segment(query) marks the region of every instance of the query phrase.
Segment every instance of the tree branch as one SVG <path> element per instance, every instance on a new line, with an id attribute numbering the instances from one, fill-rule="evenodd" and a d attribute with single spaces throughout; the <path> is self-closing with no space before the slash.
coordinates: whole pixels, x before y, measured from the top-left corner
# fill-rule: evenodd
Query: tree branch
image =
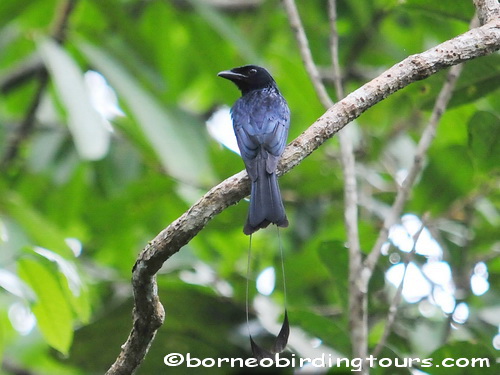
<path id="1" fill-rule="evenodd" d="M 348 128 L 339 133 L 339 139 L 344 180 L 344 218 L 348 240 L 349 262 L 349 321 L 351 340 L 352 356 L 358 358 L 368 358 L 368 319 L 366 291 L 360 288 L 359 282 L 362 265 L 362 259 L 358 225 L 358 202 L 355 158 L 351 133 Z M 330 47 L 335 89 L 338 100 L 344 97 L 338 53 L 338 34 L 336 22 L 337 17 L 336 0 L 329 0 L 328 6 L 329 10 L 330 35 Z M 367 369 L 364 364 L 361 375 L 367 374 Z"/>
<path id="2" fill-rule="evenodd" d="M 14 160 L 18 154 L 20 146 L 24 139 L 26 139 L 31 132 L 35 123 L 35 119 L 37 110 L 43 94 L 45 91 L 48 81 L 48 76 L 47 71 L 44 70 L 39 73 L 39 82 L 26 114 L 21 122 L 14 131 L 7 143 L 5 152 L 0 163 L 0 170 L 4 170 Z"/>
<path id="3" fill-rule="evenodd" d="M 470 31 L 419 54 L 413 55 L 398 63 L 376 78 L 350 94 L 332 107 L 287 147 L 278 166 L 278 175 L 288 172 L 341 129 L 368 109 L 395 92 L 415 81 L 423 79 L 447 67 L 475 58 L 489 54 L 500 49 L 500 20 L 497 19 L 481 27 Z M 242 171 L 214 187 L 186 212 L 156 236 L 140 254 L 134 267 L 132 279 L 135 303 L 133 328 L 118 358 L 106 374 L 132 374 L 142 361 L 157 330 L 163 321 L 163 309 L 158 299 L 155 275 L 165 261 L 191 240 L 213 217 L 229 206 L 236 203 L 249 193 L 249 185 L 246 173 Z"/>
<path id="4" fill-rule="evenodd" d="M 344 131 L 339 133 L 339 140 L 341 152 L 341 162 L 344 179 L 344 219 L 346 228 L 349 253 L 349 319 L 351 330 L 353 357 L 367 358 L 367 343 L 368 339 L 367 324 L 366 299 L 363 292 L 358 285 L 362 264 L 358 227 L 358 207 L 357 186 L 355 170 L 355 160 L 350 132 Z M 325 87 L 313 58 L 303 26 L 294 0 L 284 0 L 283 4 L 288 15 L 289 22 L 295 34 L 301 56 L 304 64 L 312 82 L 318 97 L 326 109 L 334 104 Z M 343 92 L 340 69 L 338 58 L 338 34 L 336 26 L 336 0 L 329 0 L 329 21 L 331 30 L 330 47 L 335 87 L 338 100 L 343 98 Z"/>
<path id="5" fill-rule="evenodd" d="M 474 4 L 476 8 L 478 17 L 481 25 L 483 25 L 495 19 L 500 18 L 500 2 L 497 0 L 473 0 Z"/>
<path id="6" fill-rule="evenodd" d="M 303 26 L 294 0 L 283 0 L 283 4 L 288 16 L 289 22 L 292 29 L 295 34 L 296 39 L 299 46 L 300 53 L 305 67 L 312 82 L 317 95 L 320 101 L 325 108 L 329 108 L 334 104 L 321 80 L 321 76 L 317 67 L 314 62 L 305 31 Z"/>
<path id="7" fill-rule="evenodd" d="M 32 54 L 26 58 L 13 69 L 6 74 L 0 78 L 0 92 L 5 94 L 26 82 L 32 79 L 39 74 L 46 71 L 45 67 L 40 57 L 36 54 Z"/>
<path id="8" fill-rule="evenodd" d="M 328 9 L 330 28 L 330 48 L 332 67 L 333 77 L 333 81 L 337 98 L 337 100 L 343 99 L 344 95 L 344 91 L 342 81 L 342 75 L 339 60 L 339 36 L 337 26 L 337 7 L 336 0 L 329 0 L 328 5 Z"/>

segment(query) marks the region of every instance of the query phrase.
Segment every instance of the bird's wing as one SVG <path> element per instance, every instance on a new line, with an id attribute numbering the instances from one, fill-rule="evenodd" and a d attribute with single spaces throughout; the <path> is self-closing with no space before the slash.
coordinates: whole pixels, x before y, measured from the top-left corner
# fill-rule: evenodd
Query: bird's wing
<path id="1" fill-rule="evenodd" d="M 276 91 L 270 92 L 266 90 L 260 90 L 243 97 L 238 100 L 232 110 L 233 123 L 234 129 L 241 155 L 245 163 L 249 174 L 252 179 L 257 178 L 256 163 L 262 159 L 266 159 L 266 169 L 268 173 L 272 173 L 276 170 L 277 164 L 286 144 L 288 134 L 289 120 L 289 109 L 283 97 Z"/>
<path id="2" fill-rule="evenodd" d="M 266 113 L 265 120 L 262 127 L 262 137 L 261 141 L 262 147 L 267 153 L 266 169 L 268 173 L 274 173 L 276 169 L 280 157 L 283 152 L 287 142 L 290 117 L 289 109 L 285 100 L 278 92 L 277 94 L 268 97 L 270 103 L 265 103 L 261 108 L 267 108 Z"/>
<path id="3" fill-rule="evenodd" d="M 242 158 L 245 162 L 248 160 L 254 159 L 259 151 L 260 143 L 253 131 L 252 121 L 253 121 L 249 111 L 246 111 L 239 106 L 235 106 L 232 111 L 233 125 L 235 134 Z"/>
<path id="4" fill-rule="evenodd" d="M 252 120 L 250 115 L 251 113 L 251 108 L 250 104 L 240 98 L 235 104 L 232 109 L 233 126 L 241 156 L 245 164 L 248 173 L 252 181 L 257 180 L 258 173 L 255 162 L 260 150 L 260 144 L 253 131 Z"/>

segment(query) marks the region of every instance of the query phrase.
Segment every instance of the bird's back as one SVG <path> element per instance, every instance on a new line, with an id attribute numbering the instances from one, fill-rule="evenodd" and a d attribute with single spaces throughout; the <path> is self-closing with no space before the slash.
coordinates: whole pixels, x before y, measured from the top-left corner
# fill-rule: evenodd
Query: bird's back
<path id="1" fill-rule="evenodd" d="M 286 101 L 275 87 L 266 88 L 252 91 L 239 98 L 232 109 L 233 124 L 237 138 L 242 138 L 242 145 L 246 149 L 244 153 L 254 154 L 261 145 L 263 147 L 274 156 L 280 156 L 284 149 L 288 133 L 290 113 Z"/>

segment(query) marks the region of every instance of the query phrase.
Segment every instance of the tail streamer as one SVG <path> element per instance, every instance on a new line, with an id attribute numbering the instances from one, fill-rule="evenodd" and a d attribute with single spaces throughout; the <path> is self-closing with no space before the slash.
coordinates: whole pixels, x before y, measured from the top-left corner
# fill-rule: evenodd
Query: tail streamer
<path id="1" fill-rule="evenodd" d="M 280 253 L 283 283 L 284 299 L 284 319 L 280 330 L 275 339 L 273 347 L 269 350 L 263 348 L 254 341 L 250 333 L 249 322 L 249 279 L 251 264 L 251 253 L 252 237 L 250 234 L 249 244 L 247 269 L 246 292 L 246 316 L 247 328 L 251 346 L 252 353 L 255 358 L 259 360 L 265 358 L 273 358 L 274 354 L 283 352 L 287 346 L 290 330 L 287 309 L 287 296 L 285 275 L 283 249 L 279 229 L 277 226 Z"/>

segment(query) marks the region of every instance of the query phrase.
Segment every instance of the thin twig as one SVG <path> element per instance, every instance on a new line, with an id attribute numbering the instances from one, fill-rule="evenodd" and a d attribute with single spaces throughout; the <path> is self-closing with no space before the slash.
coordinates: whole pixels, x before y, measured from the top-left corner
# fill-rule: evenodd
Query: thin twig
<path id="1" fill-rule="evenodd" d="M 346 206 L 345 215 L 350 251 L 355 254 L 354 259 L 358 269 L 360 268 L 361 260 L 358 231 L 357 228 L 357 192 L 355 174 L 355 165 L 354 154 L 352 148 L 352 141 L 347 133 L 339 133 L 341 147 L 342 161 L 345 183 L 345 202 Z M 290 24 L 295 34 L 303 62 L 309 75 L 318 97 L 326 109 L 331 107 L 333 103 L 321 79 L 316 65 L 314 62 L 305 31 L 303 26 L 294 0 L 284 0 L 283 4 L 288 15 Z M 335 1 L 330 1 L 329 8 L 330 21 L 332 32 L 331 42 L 332 62 L 333 66 L 339 67 L 338 56 L 338 34 L 336 30 L 336 16 Z M 343 92 L 339 69 L 335 70 L 337 96 L 339 100 L 343 98 Z M 356 271 L 354 277 L 357 278 L 357 273 Z"/>
<path id="2" fill-rule="evenodd" d="M 299 164 L 308 156 L 341 129 L 368 109 L 400 89 L 418 80 L 424 79 L 443 69 L 480 56 L 490 54 L 500 49 L 500 19 L 463 34 L 419 54 L 410 56 L 392 67 L 376 78 L 350 94 L 327 110 L 319 119 L 288 145 L 280 161 L 278 168 L 278 175 L 286 173 Z M 158 298 L 155 275 L 165 261 L 178 251 L 200 232 L 207 223 L 220 212 L 244 198 L 249 193 L 249 182 L 246 172 L 240 172 L 214 187 L 187 211 L 156 236 L 139 255 L 133 273 L 134 307 L 133 328 L 118 357 L 107 373 L 108 375 L 123 374 L 132 374 L 142 361 L 148 350 L 155 333 L 163 321 L 163 310 Z"/>
<path id="3" fill-rule="evenodd" d="M 43 94 L 45 91 L 48 81 L 48 75 L 46 70 L 39 72 L 39 79 L 38 86 L 29 106 L 25 117 L 12 134 L 8 142 L 2 159 L 0 163 L 0 170 L 4 170 L 16 157 L 18 155 L 21 144 L 28 136 L 31 132 L 35 123 L 35 119 L 37 110 Z"/>
<path id="4" fill-rule="evenodd" d="M 294 0 L 283 0 L 283 4 L 288 16 L 290 25 L 291 26 L 297 40 L 299 46 L 301 57 L 307 72 L 310 77 L 317 95 L 320 101 L 325 108 L 329 108 L 334 104 L 321 80 L 321 76 L 314 62 L 307 38 Z"/>
<path id="5" fill-rule="evenodd" d="M 358 202 L 356 172 L 356 165 L 351 134 L 348 128 L 338 133 L 340 146 L 342 166 L 344 181 L 344 218 L 348 240 L 349 262 L 349 319 L 352 353 L 353 357 L 366 358 L 368 353 L 368 319 L 366 290 L 362 289 L 359 284 L 362 260 L 359 237 L 358 222 Z M 339 60 L 338 48 L 339 44 L 338 38 L 336 0 L 329 0 L 330 45 L 335 89 L 338 100 L 342 100 L 344 95 Z M 362 375 L 368 371 L 366 366 L 362 366 Z"/>
<path id="6" fill-rule="evenodd" d="M 447 76 L 446 81 L 438 96 L 429 121 L 419 141 L 413 163 L 409 171 L 407 176 L 399 188 L 394 202 L 388 214 L 385 219 L 381 230 L 374 246 L 364 263 L 365 269 L 364 276 L 369 278 L 371 275 L 380 255 L 383 244 L 387 241 L 389 230 L 397 221 L 402 211 L 417 177 L 423 168 L 423 163 L 428 150 L 435 136 L 437 126 L 452 95 L 457 80 L 463 68 L 462 64 L 451 67 Z"/>
<path id="7" fill-rule="evenodd" d="M 38 54 L 34 53 L 27 57 L 22 61 L 17 63 L 15 67 L 10 71 L 6 74 L 0 78 L 0 93 L 6 94 L 16 88 L 29 81 L 35 77 L 42 72 L 46 72 L 43 62 Z"/>
<path id="8" fill-rule="evenodd" d="M 363 279 L 363 283 L 367 285 L 373 271 L 380 255 L 383 244 L 387 241 L 390 227 L 396 223 L 402 211 L 417 177 L 423 168 L 423 162 L 429 148 L 435 136 L 437 126 L 452 96 L 454 88 L 463 68 L 463 64 L 452 66 L 450 69 L 445 82 L 436 100 L 431 116 L 418 144 L 412 165 L 407 176 L 399 188 L 394 202 L 384 221 L 383 225 L 375 244 L 364 263 Z M 475 16 L 470 27 L 474 29 L 478 19 Z"/>
<path id="9" fill-rule="evenodd" d="M 362 263 L 358 232 L 357 197 L 357 186 L 355 174 L 355 161 L 351 137 L 347 131 L 339 132 L 339 140 L 341 151 L 341 162 L 344 178 L 344 218 L 347 234 L 349 254 L 349 318 L 351 330 L 353 356 L 366 359 L 368 334 L 367 326 L 366 299 L 358 284 Z M 289 18 L 289 22 L 295 34 L 303 62 L 309 75 L 318 96 L 325 108 L 329 108 L 333 103 L 321 79 L 313 59 L 304 28 L 294 0 L 284 0 L 284 6 Z M 336 6 L 335 1 L 329 1 L 329 14 L 331 30 L 331 42 L 332 66 L 334 66 L 334 76 L 337 99 L 342 100 L 343 93 L 338 58 L 338 35 L 336 27 Z"/>
<path id="10" fill-rule="evenodd" d="M 39 65 L 39 58 L 35 57 L 29 59 L 26 65 L 19 70 L 7 81 L 2 83 L 2 90 L 19 84 L 30 78 L 38 77 L 38 86 L 31 101 L 24 119 L 14 131 L 9 139 L 4 153 L 0 162 L 0 170 L 5 169 L 17 156 L 22 143 L 28 138 L 34 129 L 36 114 L 38 108 L 42 97 L 48 83 L 48 73 L 45 67 Z M 55 17 L 52 23 L 51 37 L 62 44 L 66 38 L 69 18 L 76 5 L 77 0 L 65 0 L 60 4 L 58 9 L 55 13 Z"/>
<path id="11" fill-rule="evenodd" d="M 344 91 L 342 81 L 342 75 L 339 60 L 339 36 L 337 26 L 337 9 L 336 0 L 329 0 L 328 6 L 328 10 L 330 27 L 330 49 L 332 66 L 333 74 L 333 80 L 338 101 L 344 98 Z"/>

